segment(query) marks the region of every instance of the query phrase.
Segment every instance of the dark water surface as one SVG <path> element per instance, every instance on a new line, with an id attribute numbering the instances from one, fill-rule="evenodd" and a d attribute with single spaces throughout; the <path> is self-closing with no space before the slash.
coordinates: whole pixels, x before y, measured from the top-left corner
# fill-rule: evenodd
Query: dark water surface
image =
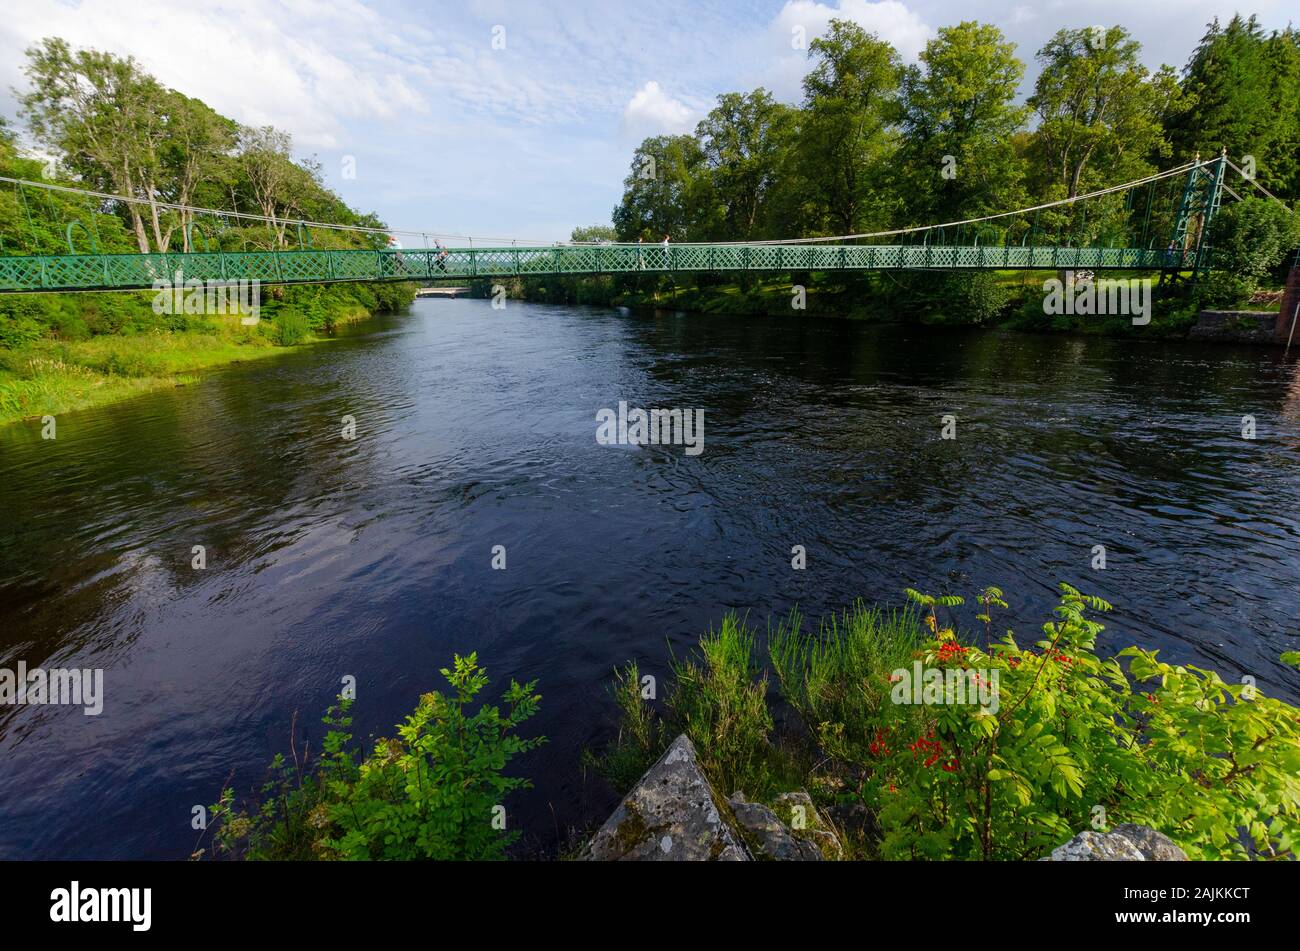
<path id="1" fill-rule="evenodd" d="M 0 857 L 184 858 L 194 845 L 191 806 L 214 801 L 228 776 L 242 792 L 260 784 L 270 755 L 286 749 L 293 712 L 318 746 L 318 718 L 348 674 L 358 678 L 357 732 L 387 731 L 439 678 L 452 653 L 477 650 L 499 691 L 511 677 L 541 680 L 542 712 L 531 724 L 552 739 L 521 765 L 537 785 L 514 800 L 514 821 L 542 843 L 569 825 L 602 818 L 611 796 L 578 768 L 580 748 L 611 735 L 612 707 L 605 694 L 611 668 L 633 657 L 662 678 L 670 644 L 679 655 L 729 608 L 747 609 L 758 624 L 798 603 L 812 618 L 858 597 L 899 601 L 903 586 L 970 594 L 986 583 L 1003 586 L 1012 605 L 1005 620 L 1027 636 L 1044 621 L 1060 579 L 1115 602 L 1103 646 L 1142 642 L 1297 701 L 1300 677 L 1276 660 L 1300 643 L 1300 368 L 1267 349 L 865 327 L 830 320 L 633 316 L 607 310 L 435 300 L 316 348 L 210 374 L 200 384 L 62 418 L 53 443 L 30 422 L 0 432 L 0 666 L 104 667 L 106 707 L 98 718 L 67 707 L 0 707 Z M 679 447 L 602 447 L 595 442 L 595 412 L 625 399 L 631 406 L 705 409 L 705 452 L 692 458 Z M 939 439 L 944 413 L 958 416 L 958 440 Z M 793 544 L 807 546 L 808 570 L 790 570 Z M 490 570 L 492 545 L 507 547 L 507 571 Z M 191 569 L 191 546 L 207 546 L 208 569 Z M 1095 544 L 1108 548 L 1107 571 L 1089 568 Z M 339 438 L 343 415 L 356 416 L 358 439 Z M 1255 416 L 1258 440 L 1240 438 L 1244 414 Z"/>

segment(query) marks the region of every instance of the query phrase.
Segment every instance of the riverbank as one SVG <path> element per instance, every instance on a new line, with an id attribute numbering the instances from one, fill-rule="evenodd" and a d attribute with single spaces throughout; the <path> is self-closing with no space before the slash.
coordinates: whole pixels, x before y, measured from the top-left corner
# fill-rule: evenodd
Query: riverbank
<path id="1" fill-rule="evenodd" d="M 1134 324 L 1131 314 L 1105 315 L 1046 312 L 1044 282 L 1060 277 L 1057 271 L 996 270 L 984 272 L 899 272 L 755 274 L 748 280 L 720 280 L 714 275 L 683 273 L 676 282 L 655 276 L 620 275 L 515 279 L 473 284 L 473 296 L 489 297 L 493 283 L 504 283 L 508 297 L 543 303 L 618 306 L 640 311 L 669 310 L 730 316 L 771 316 L 807 315 L 877 324 L 912 323 L 933 326 L 967 326 L 1036 333 L 1051 332 L 1107 336 L 1184 339 L 1192 336 L 1202 310 L 1278 311 L 1281 287 L 1244 293 L 1208 280 L 1196 286 L 1185 280 L 1165 282 L 1148 272 L 1107 272 L 1098 278 L 1117 281 L 1150 280 L 1150 322 Z"/>
<path id="2" fill-rule="evenodd" d="M 332 288 L 267 288 L 262 320 L 251 326 L 240 325 L 238 317 L 211 318 L 203 316 L 161 317 L 153 312 L 151 294 L 121 294 L 108 301 L 104 295 L 66 295 L 60 299 L 26 299 L 6 306 L 0 314 L 0 326 L 7 331 L 0 347 L 0 425 L 115 403 L 148 392 L 195 383 L 205 369 L 266 358 L 325 340 L 338 328 L 405 305 L 415 298 L 414 285 L 385 285 L 374 289 L 361 285 L 339 285 Z"/>
<path id="3" fill-rule="evenodd" d="M 948 618 L 964 598 L 907 591 L 911 606 L 900 610 L 857 603 L 811 630 L 796 609 L 760 635 L 734 612 L 700 640 L 694 653 L 673 662 L 662 696 L 634 660 L 617 672 L 613 693 L 623 716 L 614 742 L 581 761 L 626 796 L 579 854 L 587 860 L 1029 860 L 1068 857 L 1078 831 L 1146 830 L 1139 841 L 1159 840 L 1166 857 L 1206 859 L 1292 859 L 1300 824 L 1300 793 L 1293 776 L 1300 754 L 1300 710 L 1249 685 L 1227 683 L 1212 671 L 1167 664 L 1139 645 L 1105 658 L 1095 650 L 1108 602 L 1061 583 L 1059 603 L 1036 644 L 1021 647 L 1010 630 L 994 642 L 993 623 L 1009 605 L 996 587 L 975 594 L 985 629 L 959 636 Z M 228 786 L 211 808 L 217 827 L 202 854 L 274 860 L 399 859 L 500 859 L 519 834 L 489 820 L 504 794 L 529 789 L 529 780 L 503 772 L 510 760 L 547 742 L 524 726 L 543 702 L 536 681 L 509 684 L 501 706 L 469 710 L 489 680 L 475 653 L 441 670 L 451 691 L 424 693 L 415 712 L 370 754 L 351 735 L 352 700 L 341 697 L 324 719 L 333 740 L 319 759 L 276 757 L 264 806 L 245 802 Z M 421 785 L 402 780 L 414 770 L 427 779 Z M 1280 660 L 1300 668 L 1300 654 L 1289 653 Z M 463 759 L 467 733 L 477 754 Z M 778 730 L 777 707 L 792 714 Z"/>

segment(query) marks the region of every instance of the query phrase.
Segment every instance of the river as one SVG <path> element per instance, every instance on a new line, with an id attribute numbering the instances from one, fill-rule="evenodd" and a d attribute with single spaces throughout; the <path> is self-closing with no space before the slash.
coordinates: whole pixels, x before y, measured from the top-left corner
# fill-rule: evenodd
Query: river
<path id="1" fill-rule="evenodd" d="M 457 652 L 477 651 L 497 694 L 511 678 L 539 680 L 543 708 L 529 726 L 551 740 L 518 764 L 537 787 L 515 795 L 513 822 L 543 848 L 570 827 L 602 819 L 613 798 L 578 766 L 581 748 L 613 734 L 610 670 L 633 657 L 663 681 L 670 650 L 682 654 L 732 607 L 759 625 L 797 604 L 813 619 L 858 597 L 901 603 L 901 588 L 968 594 L 1000 584 L 1011 606 L 999 621 L 1028 640 L 1048 616 L 1058 580 L 1113 601 L 1103 648 L 1141 643 L 1297 702 L 1300 677 L 1276 658 L 1300 646 L 1300 369 L 1266 348 L 886 327 L 815 318 L 727 318 L 510 303 L 424 300 L 321 345 L 209 373 L 200 383 L 61 418 L 52 442 L 34 421 L 0 431 L 0 666 L 103 668 L 105 705 L 99 717 L 65 706 L 0 706 L 0 857 L 185 858 L 196 843 L 191 808 L 213 802 L 227 782 L 246 792 L 261 784 L 270 756 L 287 748 L 292 717 L 318 747 L 319 717 L 347 676 L 356 677 L 358 733 L 388 732 Z M 596 412 L 619 405 L 704 410 L 704 449 L 597 444 Z M 807 569 L 791 569 L 793 545 L 806 547 Z M 956 440 L 940 439 L 945 414 L 956 417 Z M 1106 546 L 1106 570 L 1092 568 L 1094 545 Z M 356 439 L 342 439 L 343 416 L 356 418 Z M 1256 439 L 1241 438 L 1244 415 L 1255 418 Z M 491 568 L 496 545 L 505 546 L 506 570 Z M 206 568 L 192 568 L 194 546 L 204 546 Z M 973 608 L 956 614 L 972 630 Z"/>

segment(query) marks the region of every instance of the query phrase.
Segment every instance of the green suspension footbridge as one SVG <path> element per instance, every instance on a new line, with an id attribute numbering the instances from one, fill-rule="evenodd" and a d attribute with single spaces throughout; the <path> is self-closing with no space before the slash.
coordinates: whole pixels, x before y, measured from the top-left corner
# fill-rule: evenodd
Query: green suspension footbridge
<path id="1" fill-rule="evenodd" d="M 0 294 L 149 289 L 160 283 L 257 281 L 268 284 L 362 281 L 413 281 L 565 275 L 755 271 L 1050 269 L 1199 271 L 1211 261 L 1206 232 L 1224 191 L 1238 197 L 1224 182 L 1226 168 L 1238 169 L 1224 154 L 1206 161 L 1197 160 L 1137 180 L 1075 197 L 960 221 L 852 235 L 743 243 L 597 243 L 476 245 L 473 239 L 423 232 L 361 227 L 194 207 L 32 181 L 0 178 L 0 184 L 12 185 L 33 237 L 40 192 L 61 192 L 85 203 L 86 215 L 57 223 L 68 253 L 38 253 L 39 243 L 29 240 L 24 254 L 22 235 L 0 235 Z M 178 215 L 178 251 L 136 253 L 100 253 L 96 215 L 119 213 L 128 204 L 148 205 L 150 213 Z M 354 242 L 372 247 L 315 248 L 312 234 L 346 232 Z M 387 247 L 397 234 L 424 238 L 424 248 Z M 271 248 L 249 247 L 248 233 L 264 224 Z M 462 243 L 444 247 L 443 237 Z"/>

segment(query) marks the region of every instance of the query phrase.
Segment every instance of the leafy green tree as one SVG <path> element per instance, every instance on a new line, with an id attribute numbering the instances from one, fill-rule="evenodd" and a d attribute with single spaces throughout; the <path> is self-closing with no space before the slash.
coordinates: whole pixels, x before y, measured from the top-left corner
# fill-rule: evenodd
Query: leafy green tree
<path id="1" fill-rule="evenodd" d="M 292 140 L 289 134 L 270 126 L 256 128 L 244 127 L 239 130 L 237 160 L 252 200 L 259 213 L 267 219 L 266 226 L 274 247 L 287 246 L 286 234 L 293 219 L 301 218 L 314 197 L 323 190 L 319 165 L 314 163 L 296 163 L 292 155 Z"/>
<path id="2" fill-rule="evenodd" d="M 612 219 L 619 241 L 634 241 L 639 238 L 656 240 L 667 234 L 678 240 L 708 237 L 706 222 L 710 214 L 712 184 L 709 177 L 705 153 L 697 140 L 690 135 L 648 137 L 635 149 L 621 202 L 613 211 Z"/>
<path id="3" fill-rule="evenodd" d="M 165 90 L 155 79 L 143 72 L 133 58 L 124 59 L 93 50 L 72 50 L 65 40 L 48 37 L 26 51 L 28 62 L 24 70 L 33 87 L 20 97 L 21 110 L 36 141 L 59 154 L 66 165 L 90 184 L 152 202 L 160 168 L 160 150 L 167 133 L 164 108 Z M 151 250 L 140 205 L 128 203 L 125 209 L 141 253 Z"/>
<path id="4" fill-rule="evenodd" d="M 1165 66 L 1152 75 L 1140 61 L 1140 45 L 1120 26 L 1105 29 L 1061 29 L 1037 54 L 1042 68 L 1029 103 L 1040 121 L 1034 137 L 1046 177 L 1054 194 L 1073 197 L 1094 187 L 1118 183 L 1152 170 L 1151 159 L 1171 154 L 1161 120 L 1175 109 L 1180 94 L 1171 69 Z"/>
<path id="5" fill-rule="evenodd" d="M 1015 48 L 995 26 L 968 21 L 941 30 L 922 52 L 920 63 L 905 70 L 902 95 L 903 145 L 900 164 L 907 182 L 907 207 L 914 222 L 941 222 L 972 217 L 1025 205 L 1023 160 L 1009 144 L 1026 122 L 1028 109 L 1014 103 L 1025 66 L 1015 55 Z"/>
<path id="6" fill-rule="evenodd" d="M 218 164 L 234 146 L 236 126 L 234 122 L 220 115 L 199 100 L 168 90 L 164 95 L 167 118 L 167 136 L 160 147 L 160 179 L 158 191 L 163 200 L 173 204 L 192 205 L 199 185 L 214 172 Z M 161 248 L 169 248 L 173 232 L 179 230 L 182 236 L 182 249 L 190 252 L 190 235 L 187 227 L 194 219 L 190 211 L 168 213 L 165 232 L 156 213 L 154 219 L 156 244 Z"/>
<path id="7" fill-rule="evenodd" d="M 1209 237 L 1215 269 L 1225 271 L 1246 283 L 1248 288 L 1253 288 L 1268 274 L 1289 258 L 1300 242 L 1300 223 L 1293 212 L 1271 199 L 1247 197 L 1242 200 L 1222 207 L 1211 223 Z"/>
<path id="8" fill-rule="evenodd" d="M 1188 107 L 1169 118 L 1170 138 L 1178 154 L 1212 156 L 1225 148 L 1239 165 L 1245 155 L 1253 156 L 1257 178 L 1269 188 L 1294 195 L 1300 123 L 1300 49 L 1294 29 L 1267 35 L 1255 17 L 1235 16 L 1223 27 L 1216 17 L 1210 24 L 1186 66 L 1181 85 Z"/>
<path id="9" fill-rule="evenodd" d="M 1300 31 L 1292 26 L 1272 35 L 1269 41 L 1269 56 L 1273 67 L 1271 101 L 1275 104 L 1277 121 L 1271 147 L 1264 160 L 1264 179 L 1281 194 L 1293 200 L 1300 199 Z"/>
<path id="10" fill-rule="evenodd" d="M 892 46 L 850 21 L 833 19 L 827 34 L 812 41 L 808 54 L 815 64 L 802 83 L 805 97 L 798 138 L 802 160 L 800 168 L 818 197 L 823 218 L 834 233 L 857 233 L 870 221 L 880 223 L 889 192 L 884 171 L 895 146 L 892 125 L 897 116 L 896 98 L 902 74 L 901 60 Z"/>
<path id="11" fill-rule="evenodd" d="M 611 225 L 596 225 L 575 227 L 571 232 L 570 241 L 577 243 L 587 243 L 612 242 L 617 240 L 617 232 Z"/>
<path id="12" fill-rule="evenodd" d="M 722 234 L 713 233 L 716 238 L 743 240 L 757 238 L 766 203 L 776 183 L 785 134 L 794 116 L 794 110 L 774 100 L 765 89 L 760 88 L 748 94 L 729 93 L 718 96 L 718 105 L 698 124 L 696 134 L 712 184 L 712 197 L 721 211 Z"/>

